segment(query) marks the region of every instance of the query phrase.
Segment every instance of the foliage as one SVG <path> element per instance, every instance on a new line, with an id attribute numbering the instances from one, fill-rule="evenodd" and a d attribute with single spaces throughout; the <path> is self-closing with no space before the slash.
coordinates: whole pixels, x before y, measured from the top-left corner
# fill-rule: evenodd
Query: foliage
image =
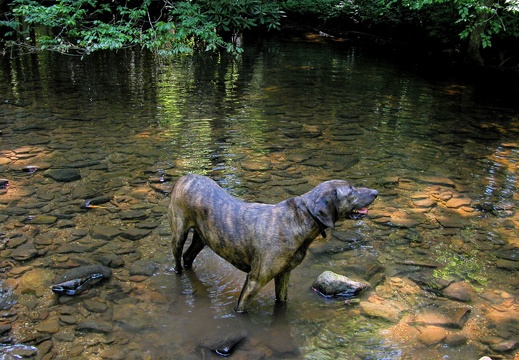
<path id="1" fill-rule="evenodd" d="M 430 34 L 438 39 L 443 38 L 436 33 L 444 33 L 449 30 L 457 31 L 458 40 L 465 41 L 466 47 L 465 52 L 467 62 L 483 65 L 483 60 L 480 51 L 485 48 L 489 48 L 492 44 L 492 39 L 506 30 L 505 18 L 510 19 L 509 15 L 513 13 L 515 20 L 510 21 L 515 27 L 519 26 L 517 15 L 519 11 L 519 0 L 399 0 L 380 0 L 386 3 L 389 12 L 393 12 L 393 6 L 402 6 L 420 13 L 420 17 L 425 25 L 430 30 Z"/>
<path id="2" fill-rule="evenodd" d="M 303 15 L 313 15 L 322 20 L 326 20 L 339 17 L 354 12 L 355 4 L 352 2 L 346 2 L 338 0 L 319 0 L 315 1 L 309 0 L 286 0 L 282 3 L 285 10 Z"/>
<path id="3" fill-rule="evenodd" d="M 12 0 L 0 20 L 0 25 L 4 31 L 4 45 L 26 47 L 32 50 L 51 50 L 65 53 L 72 51 L 82 54 L 104 49 L 117 49 L 138 45 L 162 53 L 175 54 L 192 52 L 197 49 L 201 49 L 213 51 L 222 48 L 235 53 L 241 50 L 227 33 L 238 34 L 245 30 L 260 26 L 270 29 L 279 29 L 282 14 L 276 2 L 271 0 L 163 1 L 144 0 L 140 2 L 88 0 L 60 0 L 41 2 L 30 0 Z"/>
<path id="4" fill-rule="evenodd" d="M 457 18 L 454 22 L 464 25 L 459 35 L 461 39 L 466 39 L 479 27 L 483 27 L 484 29 L 481 35 L 481 39 L 483 48 L 490 46 L 492 36 L 506 30 L 502 18 L 503 14 L 510 12 L 516 13 L 519 9 L 519 0 L 510 0 L 503 2 L 492 0 L 402 0 L 403 5 L 415 10 L 420 10 L 428 6 L 433 6 L 442 7 L 447 6 L 452 8 L 457 14 Z M 399 0 L 391 0 L 393 2 Z"/>

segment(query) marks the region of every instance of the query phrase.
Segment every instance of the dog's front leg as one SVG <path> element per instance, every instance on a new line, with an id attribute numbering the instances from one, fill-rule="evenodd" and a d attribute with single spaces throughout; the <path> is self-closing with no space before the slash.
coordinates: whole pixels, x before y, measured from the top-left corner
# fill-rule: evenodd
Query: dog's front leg
<path id="1" fill-rule="evenodd" d="M 277 275 L 275 278 L 275 287 L 276 301 L 281 302 L 287 302 L 288 292 L 289 281 L 290 275 L 290 271 L 286 271 Z"/>
<path id="2" fill-rule="evenodd" d="M 261 282 L 256 280 L 252 278 L 250 272 L 247 277 L 239 298 L 237 306 L 234 309 L 236 312 L 241 313 L 245 312 L 245 307 L 249 299 L 253 298 L 266 283 Z"/>

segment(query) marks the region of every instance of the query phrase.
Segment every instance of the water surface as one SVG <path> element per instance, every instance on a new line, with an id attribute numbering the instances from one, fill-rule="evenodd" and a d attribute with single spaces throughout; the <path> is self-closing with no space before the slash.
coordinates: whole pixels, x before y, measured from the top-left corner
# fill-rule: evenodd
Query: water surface
<path id="1" fill-rule="evenodd" d="M 165 61 L 137 51 L 97 54 L 84 59 L 45 54 L 3 60 L 0 75 L 0 178 L 10 181 L 0 194 L 4 330 L 2 340 L 11 350 L 15 344 L 33 346 L 55 358 L 95 359 L 100 358 L 156 359 L 218 357 L 204 348 L 208 338 L 246 331 L 233 356 L 245 358 L 366 359 L 476 359 L 485 355 L 512 360 L 519 340 L 517 213 L 517 173 L 519 120 L 516 106 L 489 90 L 488 85 L 439 75 L 371 56 L 347 45 L 295 40 L 273 40 L 249 46 L 237 62 L 218 57 L 198 57 Z M 238 316 L 232 311 L 246 276 L 206 249 L 198 256 L 193 270 L 180 276 L 173 273 L 166 213 L 168 191 L 176 179 L 189 171 L 210 176 L 231 194 L 245 200 L 273 203 L 304 193 L 322 181 L 338 178 L 379 190 L 380 194 L 366 219 L 340 221 L 336 230 L 315 241 L 302 264 L 292 273 L 286 313 L 275 312 L 271 283 L 250 303 L 248 316 Z M 69 268 L 98 263 L 113 267 L 113 277 L 75 298 L 59 298 L 49 290 L 55 278 Z M 325 270 L 370 282 L 372 287 L 353 299 L 324 299 L 311 290 L 312 282 Z M 81 178 L 71 181 L 56 180 L 49 174 L 58 169 L 73 169 Z M 106 195 L 112 200 L 86 210 L 83 206 L 86 200 Z"/>

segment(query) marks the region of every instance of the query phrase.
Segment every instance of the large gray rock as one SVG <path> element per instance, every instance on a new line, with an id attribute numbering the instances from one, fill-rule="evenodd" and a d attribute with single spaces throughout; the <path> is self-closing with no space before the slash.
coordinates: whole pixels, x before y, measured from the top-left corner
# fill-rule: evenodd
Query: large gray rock
<path id="1" fill-rule="evenodd" d="M 325 271 L 315 281 L 312 286 L 313 289 L 322 295 L 328 297 L 351 297 L 363 290 L 370 287 L 370 283 L 363 281 L 356 281 L 342 275 L 329 271 Z"/>

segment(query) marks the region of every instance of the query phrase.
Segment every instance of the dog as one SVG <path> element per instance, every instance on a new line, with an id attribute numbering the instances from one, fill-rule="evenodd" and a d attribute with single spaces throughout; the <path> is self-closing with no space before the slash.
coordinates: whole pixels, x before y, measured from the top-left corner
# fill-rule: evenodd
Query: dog
<path id="1" fill-rule="evenodd" d="M 355 188 L 342 180 L 332 180 L 321 183 L 310 191 L 300 196 L 293 197 L 276 204 L 251 203 L 242 201 L 228 194 L 214 181 L 207 177 L 193 174 L 189 174 L 178 179 L 172 189 L 168 212 L 172 235 L 172 247 L 174 259 L 174 271 L 179 275 L 182 271 L 182 257 L 184 268 L 189 269 L 199 252 L 207 245 L 217 254 L 240 270 L 247 273 L 246 280 L 234 310 L 239 313 L 244 312 L 247 304 L 270 280 L 275 279 L 275 294 L 277 302 L 286 303 L 290 272 L 301 263 L 311 242 L 320 234 L 325 238 L 327 228 L 334 229 L 336 220 L 348 218 L 354 218 L 367 213 L 366 207 L 374 201 L 378 194 L 376 190 L 365 188 Z M 182 256 L 183 249 L 190 229 L 194 230 L 191 244 Z"/>

